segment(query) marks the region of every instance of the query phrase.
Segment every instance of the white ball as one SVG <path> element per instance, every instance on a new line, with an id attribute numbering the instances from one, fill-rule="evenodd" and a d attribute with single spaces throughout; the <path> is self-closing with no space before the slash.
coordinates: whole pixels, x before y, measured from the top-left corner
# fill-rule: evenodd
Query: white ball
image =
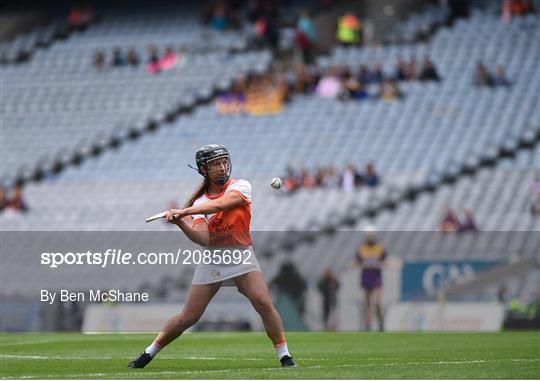
<path id="1" fill-rule="evenodd" d="M 280 189 L 282 185 L 282 181 L 281 178 L 277 177 L 274 177 L 272 180 L 270 185 L 275 189 Z"/>

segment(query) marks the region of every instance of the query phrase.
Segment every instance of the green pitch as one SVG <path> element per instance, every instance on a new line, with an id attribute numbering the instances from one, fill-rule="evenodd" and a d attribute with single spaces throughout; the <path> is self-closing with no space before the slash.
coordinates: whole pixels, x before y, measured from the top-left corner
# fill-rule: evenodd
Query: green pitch
<path id="1" fill-rule="evenodd" d="M 169 378 L 234 379 L 259 378 L 291 379 L 388 378 L 472 378 L 495 379 L 505 378 L 540 379 L 540 332 L 504 333 L 288 333 L 289 349 L 299 365 L 298 369 L 281 369 L 276 359 L 273 347 L 262 333 L 190 333 L 183 336 L 164 350 L 144 369 L 126 369 L 127 363 L 151 341 L 154 335 L 21 334 L 1 334 L 1 378 L 80 378 L 93 379 L 138 378 L 161 379 Z"/>

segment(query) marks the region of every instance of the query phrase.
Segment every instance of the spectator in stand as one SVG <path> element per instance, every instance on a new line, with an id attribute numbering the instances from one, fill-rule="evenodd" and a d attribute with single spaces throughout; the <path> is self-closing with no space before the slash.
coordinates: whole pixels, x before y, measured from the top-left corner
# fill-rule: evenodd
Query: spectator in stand
<path id="1" fill-rule="evenodd" d="M 0 187 L 0 212 L 1 212 L 6 208 L 8 204 L 8 200 L 6 196 L 4 187 L 1 184 Z"/>
<path id="2" fill-rule="evenodd" d="M 103 51 L 102 50 L 98 50 L 94 53 L 93 64 L 94 68 L 98 70 L 100 70 L 104 69 L 105 65 L 105 55 Z"/>
<path id="3" fill-rule="evenodd" d="M 152 74 L 158 73 L 160 71 L 159 60 L 158 50 L 156 46 L 154 45 L 150 45 L 147 50 L 148 51 L 148 55 L 147 68 L 148 72 Z"/>
<path id="4" fill-rule="evenodd" d="M 354 46 L 362 44 L 362 27 L 360 22 L 356 16 L 353 12 L 346 12 L 343 16 L 338 19 L 337 23 L 336 38 L 339 43 L 343 46 Z"/>
<path id="5" fill-rule="evenodd" d="M 341 177 L 341 187 L 344 191 L 349 192 L 354 191 L 355 187 L 360 184 L 362 180 L 361 177 L 356 170 L 353 164 L 349 163 L 345 169 Z"/>
<path id="6" fill-rule="evenodd" d="M 136 67 L 139 65 L 140 61 L 139 55 L 137 53 L 134 49 L 130 49 L 127 54 L 126 59 L 126 61 L 129 66 Z"/>
<path id="7" fill-rule="evenodd" d="M 74 30 L 83 30 L 90 24 L 95 20 L 95 14 L 91 6 L 88 5 L 84 6 L 74 6 L 70 11 L 68 17 L 68 23 L 70 28 Z"/>
<path id="8" fill-rule="evenodd" d="M 497 65 L 496 70 L 496 75 L 492 78 L 492 83 L 494 87 L 502 86 L 503 87 L 507 87 L 511 86 L 511 85 L 510 81 L 506 77 L 504 69 L 502 65 Z"/>
<path id="9" fill-rule="evenodd" d="M 357 76 L 359 82 L 365 84 L 365 85 L 373 83 L 372 82 L 372 77 L 371 73 L 369 69 L 366 65 L 360 63 Z"/>
<path id="10" fill-rule="evenodd" d="M 457 217 L 451 209 L 447 206 L 446 208 L 445 206 L 445 213 L 444 217 L 439 226 L 439 230 L 442 232 L 446 233 L 453 232 L 457 232 L 460 226 L 460 223 Z"/>
<path id="11" fill-rule="evenodd" d="M 309 173 L 307 169 L 305 169 L 305 168 L 301 170 L 300 177 L 300 183 L 302 188 L 306 188 L 310 189 L 316 187 L 316 182 L 314 177 Z"/>
<path id="12" fill-rule="evenodd" d="M 459 232 L 475 232 L 478 230 L 473 217 L 472 214 L 469 209 L 465 208 L 463 211 L 463 218 L 459 226 Z"/>
<path id="13" fill-rule="evenodd" d="M 295 32 L 296 34 L 296 42 L 302 53 L 303 63 L 309 64 L 313 62 L 313 52 L 315 47 L 316 41 L 316 34 L 314 25 L 307 10 L 305 10 L 300 13 Z"/>
<path id="14" fill-rule="evenodd" d="M 512 15 L 519 16 L 525 15 L 534 11 L 533 3 L 532 0 L 510 0 L 510 7 Z"/>
<path id="15" fill-rule="evenodd" d="M 365 172 L 363 178 L 363 184 L 369 187 L 377 187 L 379 184 L 380 180 L 379 176 L 375 171 L 373 163 L 370 162 L 366 164 Z"/>
<path id="16" fill-rule="evenodd" d="M 300 185 L 300 183 L 292 168 L 290 166 L 287 170 L 287 174 L 284 178 L 283 185 L 282 190 L 283 188 L 283 193 L 287 194 L 291 194 L 295 192 L 298 188 Z"/>
<path id="17" fill-rule="evenodd" d="M 327 167 L 323 183 L 325 187 L 335 187 L 339 186 L 339 180 L 340 180 L 336 170 L 333 164 L 332 164 Z"/>
<path id="18" fill-rule="evenodd" d="M 319 167 L 317 170 L 315 177 L 316 186 L 319 187 L 324 187 L 324 182 L 326 174 L 326 169 L 323 167 Z"/>
<path id="19" fill-rule="evenodd" d="M 408 72 L 407 63 L 400 57 L 397 58 L 396 67 L 396 72 L 395 77 L 396 81 L 403 81 L 407 80 L 407 76 Z"/>
<path id="20" fill-rule="evenodd" d="M 119 47 L 115 47 L 113 51 L 112 66 L 116 67 L 120 67 L 125 65 L 126 64 L 126 60 L 124 55 L 122 51 Z"/>
<path id="21" fill-rule="evenodd" d="M 380 83 L 384 81 L 385 79 L 384 73 L 382 67 L 383 66 L 379 63 L 375 63 L 374 66 L 373 70 L 371 73 L 371 83 Z"/>
<path id="22" fill-rule="evenodd" d="M 294 92 L 297 94 L 306 94 L 311 93 L 315 91 L 315 87 L 316 85 L 314 77 L 306 69 L 305 65 L 301 64 L 296 69 L 296 73 L 294 85 Z"/>
<path id="23" fill-rule="evenodd" d="M 493 83 L 491 76 L 484 65 L 480 62 L 479 62 L 477 66 L 475 78 L 474 83 L 476 87 L 480 88 L 487 87 L 491 87 Z"/>
<path id="24" fill-rule="evenodd" d="M 169 46 L 166 50 L 164 55 L 160 59 L 158 63 L 160 71 L 161 70 L 168 70 L 176 66 L 177 62 L 177 55 L 173 48 Z"/>
<path id="25" fill-rule="evenodd" d="M 338 73 L 338 69 L 335 67 L 330 67 L 326 73 L 320 80 L 317 86 L 316 90 L 316 94 L 321 97 L 326 98 L 336 98 L 342 93 L 343 89 Z"/>
<path id="26" fill-rule="evenodd" d="M 440 77 L 432 61 L 428 58 L 426 58 L 423 65 L 420 75 L 419 79 L 422 81 L 440 81 Z"/>
<path id="27" fill-rule="evenodd" d="M 343 90 L 342 95 L 339 99 L 346 100 L 350 99 L 357 100 L 361 100 L 367 98 L 368 95 L 364 85 L 359 81 L 358 81 L 357 77 L 352 75 L 349 70 L 347 70 L 342 81 Z"/>
<path id="28" fill-rule="evenodd" d="M 337 294 L 340 284 L 330 268 L 326 268 L 317 285 L 320 292 L 321 292 L 323 301 L 323 322 L 326 330 L 331 331 L 335 331 L 337 327 L 336 315 L 335 311 L 337 303 Z"/>
<path id="29" fill-rule="evenodd" d="M 23 213 L 28 211 L 28 207 L 22 195 L 22 186 L 18 185 L 16 185 L 13 190 L 13 195 L 8 201 L 6 206 L 7 208 L 11 208 L 15 210 Z"/>
<path id="30" fill-rule="evenodd" d="M 404 95 L 399 88 L 394 80 L 388 80 L 380 83 L 380 98 L 387 102 L 392 102 L 403 97 Z"/>
<path id="31" fill-rule="evenodd" d="M 219 31 L 223 31 L 229 27 L 229 20 L 227 14 L 227 5 L 225 1 L 217 1 L 214 6 L 210 20 L 210 26 L 214 29 Z"/>

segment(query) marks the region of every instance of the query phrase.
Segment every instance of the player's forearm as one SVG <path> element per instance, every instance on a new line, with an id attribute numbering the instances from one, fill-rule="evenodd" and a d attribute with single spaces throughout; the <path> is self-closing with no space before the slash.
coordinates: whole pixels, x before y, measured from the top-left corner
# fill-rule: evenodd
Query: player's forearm
<path id="1" fill-rule="evenodd" d="M 208 214 L 213 214 L 223 210 L 220 200 L 214 200 L 198 205 L 189 207 L 184 209 L 185 215 Z"/>
<path id="2" fill-rule="evenodd" d="M 209 246 L 209 233 L 206 231 L 198 231 L 193 228 L 191 224 L 182 219 L 176 223 L 177 225 L 191 241 L 199 245 L 204 246 Z"/>

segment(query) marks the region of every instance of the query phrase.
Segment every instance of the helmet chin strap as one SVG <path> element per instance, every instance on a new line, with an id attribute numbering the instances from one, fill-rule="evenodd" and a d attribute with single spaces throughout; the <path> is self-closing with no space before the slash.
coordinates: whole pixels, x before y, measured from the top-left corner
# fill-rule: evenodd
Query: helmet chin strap
<path id="1" fill-rule="evenodd" d="M 214 180 L 213 181 L 214 184 L 219 185 L 225 185 L 229 179 L 229 176 L 223 176 L 225 177 L 220 177 Z"/>

